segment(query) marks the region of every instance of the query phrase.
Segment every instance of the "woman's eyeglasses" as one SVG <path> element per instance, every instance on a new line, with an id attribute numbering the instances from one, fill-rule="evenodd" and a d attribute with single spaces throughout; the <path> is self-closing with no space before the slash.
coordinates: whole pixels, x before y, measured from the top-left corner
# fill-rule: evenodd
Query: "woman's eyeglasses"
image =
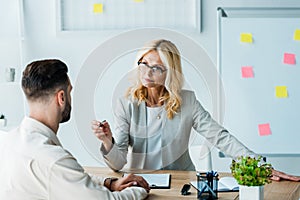
<path id="1" fill-rule="evenodd" d="M 160 76 L 166 71 L 168 70 L 166 69 L 164 70 L 163 68 L 158 65 L 153 66 L 149 66 L 148 64 L 144 62 L 138 61 L 138 63 L 137 63 L 139 67 L 142 72 L 146 72 L 146 70 L 150 69 L 152 74 L 156 76 Z"/>

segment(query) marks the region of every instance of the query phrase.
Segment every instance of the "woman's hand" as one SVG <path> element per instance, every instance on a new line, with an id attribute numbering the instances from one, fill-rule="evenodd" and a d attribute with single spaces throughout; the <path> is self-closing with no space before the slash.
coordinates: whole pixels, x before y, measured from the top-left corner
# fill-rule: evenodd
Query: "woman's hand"
<path id="1" fill-rule="evenodd" d="M 142 177 L 137 175 L 131 174 L 127 175 L 129 176 L 123 177 L 121 178 L 116 181 L 113 181 L 111 184 L 111 190 L 114 191 L 120 191 L 128 187 L 132 186 L 136 186 L 143 187 L 149 194 L 150 188 L 150 187 L 146 180 Z"/>
<path id="2" fill-rule="evenodd" d="M 283 172 L 279 171 L 273 169 L 272 171 L 272 175 L 271 179 L 276 181 L 280 181 L 282 179 L 293 181 L 300 181 L 300 176 L 295 176 L 287 174 Z"/>
<path id="3" fill-rule="evenodd" d="M 108 122 L 105 121 L 105 120 L 102 122 L 95 120 L 92 121 L 92 125 L 91 127 L 94 133 L 98 139 L 102 141 L 103 144 L 106 151 L 109 152 L 111 149 L 113 144 L 112 143 L 112 135 L 110 127 Z"/>

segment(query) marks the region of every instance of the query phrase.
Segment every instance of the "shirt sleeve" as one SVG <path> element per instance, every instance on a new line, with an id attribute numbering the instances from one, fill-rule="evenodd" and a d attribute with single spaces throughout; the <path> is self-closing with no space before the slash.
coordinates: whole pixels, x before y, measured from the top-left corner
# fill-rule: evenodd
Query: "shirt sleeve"
<path id="1" fill-rule="evenodd" d="M 112 149 L 108 152 L 106 152 L 103 148 L 103 146 L 101 146 L 100 150 L 107 165 L 112 169 L 116 171 L 121 170 L 127 162 L 127 157 L 129 144 L 130 122 L 130 115 L 129 110 L 125 108 L 126 104 L 120 99 L 116 102 L 116 105 L 114 111 L 115 126 L 115 130 L 113 134 L 114 142 Z"/>
<path id="2" fill-rule="evenodd" d="M 49 180 L 49 200 L 63 200 L 67 199 L 78 200 L 86 199 L 93 200 L 105 199 L 109 200 L 116 199 L 124 199 L 128 200 L 139 199 L 143 199 L 147 197 L 147 193 L 145 189 L 140 187 L 129 187 L 119 192 L 112 192 L 102 185 L 103 183 L 103 179 L 99 177 L 92 177 L 85 173 L 83 169 L 71 155 L 68 155 L 63 157 L 53 164 L 50 171 Z"/>
<path id="3" fill-rule="evenodd" d="M 227 155 L 233 158 L 240 156 L 252 156 L 257 157 L 259 156 L 249 149 L 244 145 L 236 138 L 232 135 L 223 127 L 216 122 L 211 116 L 202 106 L 193 93 L 194 98 L 192 98 L 191 103 L 193 106 L 193 128 L 199 133 L 205 137 L 211 144 L 216 146 L 220 150 Z"/>

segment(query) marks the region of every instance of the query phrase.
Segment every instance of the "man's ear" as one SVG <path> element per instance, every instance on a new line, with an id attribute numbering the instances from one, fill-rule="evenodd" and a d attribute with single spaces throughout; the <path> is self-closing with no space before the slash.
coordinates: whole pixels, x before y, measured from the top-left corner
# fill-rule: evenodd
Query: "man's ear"
<path id="1" fill-rule="evenodd" d="M 57 95 L 57 102 L 59 106 L 64 106 L 66 102 L 66 98 L 64 90 L 60 90 L 58 91 L 56 97 Z"/>

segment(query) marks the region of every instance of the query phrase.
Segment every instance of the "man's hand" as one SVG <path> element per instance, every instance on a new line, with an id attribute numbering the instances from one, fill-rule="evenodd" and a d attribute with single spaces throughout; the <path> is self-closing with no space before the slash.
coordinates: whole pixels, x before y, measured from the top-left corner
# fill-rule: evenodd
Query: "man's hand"
<path id="1" fill-rule="evenodd" d="M 287 174 L 283 172 L 279 171 L 273 169 L 272 171 L 272 175 L 271 180 L 278 181 L 280 181 L 282 179 L 293 181 L 300 181 L 300 176 L 295 176 Z"/>
<path id="2" fill-rule="evenodd" d="M 136 186 L 143 187 L 149 194 L 150 188 L 150 187 L 146 180 L 143 177 L 132 174 L 127 175 L 129 176 L 123 177 L 121 178 L 116 181 L 113 181 L 111 184 L 111 190 L 114 191 L 120 191 L 128 187 L 132 186 Z"/>

